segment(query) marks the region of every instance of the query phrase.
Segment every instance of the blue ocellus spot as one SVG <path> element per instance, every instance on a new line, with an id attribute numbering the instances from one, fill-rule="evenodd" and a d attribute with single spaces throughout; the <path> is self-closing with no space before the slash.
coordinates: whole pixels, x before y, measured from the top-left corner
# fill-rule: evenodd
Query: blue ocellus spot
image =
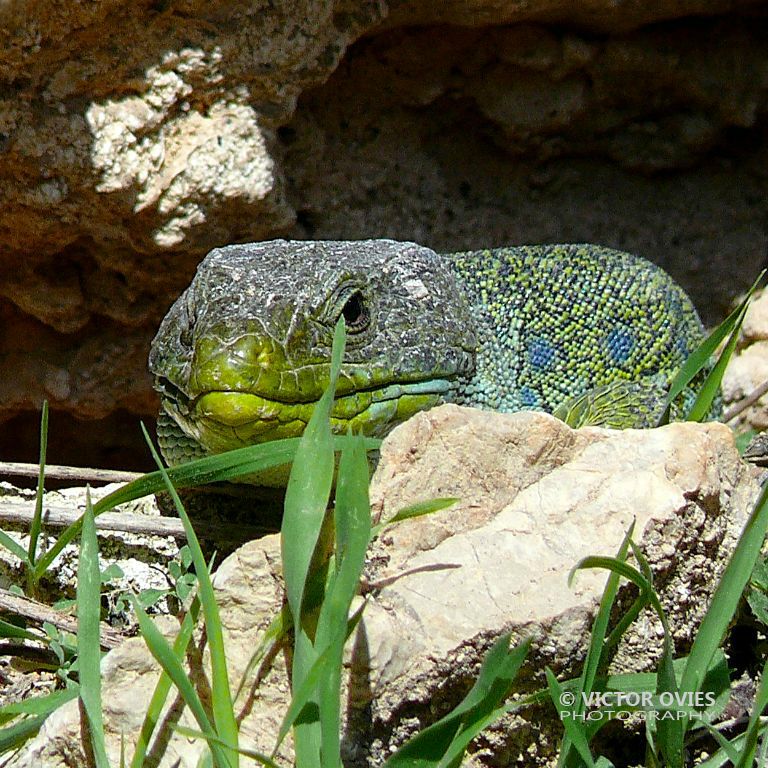
<path id="1" fill-rule="evenodd" d="M 538 407 L 540 404 L 540 399 L 538 393 L 530 387 L 524 385 L 520 390 L 520 400 L 522 407 L 529 408 Z"/>
<path id="2" fill-rule="evenodd" d="M 631 332 L 624 328 L 620 327 L 616 327 L 609 332 L 606 338 L 606 342 L 608 354 L 614 363 L 621 364 L 627 361 L 631 354 L 635 344 L 635 337 Z"/>
<path id="3" fill-rule="evenodd" d="M 556 352 L 554 346 L 546 338 L 540 337 L 536 337 L 529 340 L 527 349 L 529 365 L 536 370 L 542 370 L 550 367 L 555 362 Z"/>

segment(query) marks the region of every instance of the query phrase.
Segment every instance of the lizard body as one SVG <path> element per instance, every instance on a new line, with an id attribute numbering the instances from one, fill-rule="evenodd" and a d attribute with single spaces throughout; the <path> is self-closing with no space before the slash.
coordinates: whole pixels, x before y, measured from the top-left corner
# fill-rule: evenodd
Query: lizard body
<path id="1" fill-rule="evenodd" d="M 563 412 L 578 398 L 599 393 L 591 422 L 616 427 L 647 427 L 656 423 L 670 379 L 703 337 L 703 327 L 688 296 L 663 270 L 640 258 L 594 245 L 525 246 L 440 255 L 416 244 L 374 239 L 370 241 L 275 241 L 215 248 L 201 263 L 193 281 L 167 314 L 151 347 L 150 366 L 162 402 L 158 429 L 162 451 L 169 463 L 245 445 L 300 434 L 327 383 L 333 327 L 341 315 L 347 323 L 347 345 L 331 421 L 336 432 L 353 429 L 378 438 L 418 411 L 446 401 L 502 411 L 529 409 Z"/>

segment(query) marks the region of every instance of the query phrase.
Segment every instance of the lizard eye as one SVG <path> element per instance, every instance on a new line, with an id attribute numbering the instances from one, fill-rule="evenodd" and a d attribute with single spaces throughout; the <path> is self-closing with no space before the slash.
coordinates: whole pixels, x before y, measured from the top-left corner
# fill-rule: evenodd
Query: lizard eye
<path id="1" fill-rule="evenodd" d="M 363 295 L 360 291 L 356 290 L 347 298 L 342 308 L 341 313 L 345 319 L 346 328 L 349 333 L 358 333 L 364 330 L 368 327 L 370 320 L 370 312 L 368 308 Z"/>

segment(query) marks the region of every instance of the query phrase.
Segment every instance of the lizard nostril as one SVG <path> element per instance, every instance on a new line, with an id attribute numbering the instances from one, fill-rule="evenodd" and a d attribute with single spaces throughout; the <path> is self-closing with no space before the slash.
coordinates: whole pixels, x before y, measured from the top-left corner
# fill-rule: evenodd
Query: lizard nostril
<path id="1" fill-rule="evenodd" d="M 182 311 L 180 320 L 179 341 L 183 347 L 189 348 L 193 347 L 195 318 L 195 312 L 191 296 L 191 291 L 187 291 L 186 301 L 182 304 Z"/>
<path id="2" fill-rule="evenodd" d="M 179 337 L 180 342 L 184 347 L 191 348 L 193 340 L 192 327 L 188 325 L 182 328 L 180 332 Z"/>

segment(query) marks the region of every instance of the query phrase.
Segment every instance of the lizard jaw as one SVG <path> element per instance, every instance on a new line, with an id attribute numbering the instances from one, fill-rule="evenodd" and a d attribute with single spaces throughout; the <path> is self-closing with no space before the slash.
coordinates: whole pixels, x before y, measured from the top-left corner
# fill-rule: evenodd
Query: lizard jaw
<path id="1" fill-rule="evenodd" d="M 169 399 L 164 402 L 164 409 L 179 425 L 183 431 L 198 442 L 208 451 L 214 453 L 282 438 L 301 436 L 313 412 L 315 403 L 287 403 L 246 392 L 232 391 L 213 391 L 201 395 L 185 404 Z M 433 379 L 417 382 L 389 384 L 381 387 L 355 391 L 335 399 L 331 414 L 332 430 L 337 433 L 344 433 L 350 428 L 355 432 L 374 437 L 382 437 L 394 427 L 419 411 L 433 407 L 446 400 L 454 385 L 449 379 Z"/>

